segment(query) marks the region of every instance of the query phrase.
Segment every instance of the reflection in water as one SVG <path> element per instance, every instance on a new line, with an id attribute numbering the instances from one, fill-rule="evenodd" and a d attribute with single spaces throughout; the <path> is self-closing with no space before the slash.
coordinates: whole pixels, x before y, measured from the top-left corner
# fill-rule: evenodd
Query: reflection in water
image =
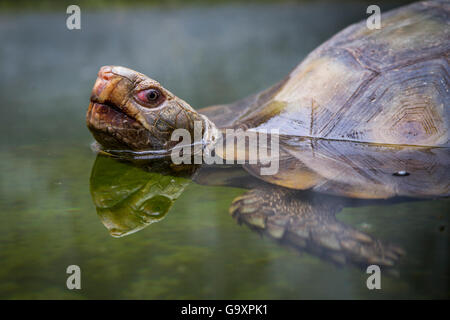
<path id="1" fill-rule="evenodd" d="M 190 181 L 182 176 L 188 174 L 188 169 L 177 172 L 173 171 L 171 175 L 164 175 L 160 173 L 146 171 L 139 167 L 134 166 L 99 155 L 96 160 L 92 170 L 90 187 L 94 203 L 101 221 L 114 237 L 121 237 L 136 232 L 147 226 L 164 218 L 171 206 L 183 191 Z M 163 170 L 159 164 L 157 168 Z"/>
<path id="2" fill-rule="evenodd" d="M 228 186 L 250 189 L 247 193 L 235 199 L 230 207 L 230 212 L 237 221 L 285 246 L 293 247 L 299 251 L 305 251 L 339 265 L 351 264 L 363 267 L 373 263 L 391 268 L 404 253 L 403 249 L 395 245 L 386 243 L 339 221 L 335 216 L 342 208 L 372 205 L 386 205 L 423 198 L 449 196 L 449 186 L 448 149 L 392 146 L 306 139 L 295 137 L 281 137 L 280 170 L 275 176 L 259 176 L 259 165 L 227 166 L 175 166 L 161 159 L 150 162 L 131 163 L 99 155 L 92 170 L 91 179 L 91 192 L 99 217 L 113 236 L 120 237 L 137 231 L 164 218 L 172 205 L 191 181 L 210 186 Z M 402 171 L 409 174 L 397 174 Z"/>

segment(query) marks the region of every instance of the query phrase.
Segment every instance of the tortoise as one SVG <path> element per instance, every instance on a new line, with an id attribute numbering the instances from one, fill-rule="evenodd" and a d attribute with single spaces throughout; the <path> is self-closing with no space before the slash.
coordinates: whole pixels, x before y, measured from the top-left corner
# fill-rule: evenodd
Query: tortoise
<path id="1" fill-rule="evenodd" d="M 384 203 L 390 203 L 399 197 L 416 198 L 448 197 L 449 193 L 449 69 L 448 64 L 450 48 L 450 5 L 444 1 L 417 2 L 382 14 L 382 29 L 367 29 L 365 21 L 347 27 L 310 53 L 287 77 L 270 88 L 232 104 L 218 105 L 196 110 L 155 81 L 138 72 L 120 66 L 106 66 L 101 68 L 94 86 L 87 115 L 87 124 L 103 153 L 137 159 L 167 157 L 179 144 L 171 138 L 176 129 L 183 129 L 195 137 L 195 123 L 202 123 L 201 134 L 193 144 L 201 144 L 205 154 L 237 161 L 235 154 L 229 159 L 226 152 L 216 152 L 224 129 L 235 129 L 241 132 L 265 132 L 277 129 L 279 171 L 271 175 L 261 175 L 262 162 L 252 163 L 247 161 L 240 166 L 254 178 L 243 186 L 252 189 L 233 201 L 229 211 L 239 221 L 278 240 L 282 240 L 336 261 L 360 264 L 374 263 L 391 266 L 403 251 L 394 245 L 386 245 L 371 237 L 338 222 L 334 215 L 346 205 L 379 199 Z M 193 179 L 202 183 L 216 183 L 209 176 L 217 171 L 217 166 L 203 166 Z M 229 172 L 230 179 L 221 179 L 227 185 L 239 184 Z"/>

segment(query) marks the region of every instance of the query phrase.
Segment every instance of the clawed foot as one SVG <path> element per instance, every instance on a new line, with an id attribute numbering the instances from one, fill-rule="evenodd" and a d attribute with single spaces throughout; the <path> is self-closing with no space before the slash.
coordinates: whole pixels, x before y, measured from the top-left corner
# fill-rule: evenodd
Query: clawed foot
<path id="1" fill-rule="evenodd" d="M 230 208 L 231 215 L 240 223 L 244 223 L 252 229 L 277 240 L 282 244 L 292 246 L 301 251 L 305 251 L 331 261 L 337 264 L 342 265 L 349 263 L 365 267 L 372 264 L 391 268 L 404 253 L 403 249 L 395 245 L 385 243 L 336 220 L 335 215 L 342 207 L 338 200 L 331 198 L 328 202 L 326 198 L 307 198 L 299 192 L 283 188 L 253 189 L 234 200 Z"/>

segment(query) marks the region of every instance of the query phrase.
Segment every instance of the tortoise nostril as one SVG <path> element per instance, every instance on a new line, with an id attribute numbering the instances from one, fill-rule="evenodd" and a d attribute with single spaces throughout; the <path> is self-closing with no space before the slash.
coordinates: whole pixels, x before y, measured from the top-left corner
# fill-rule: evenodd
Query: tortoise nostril
<path id="1" fill-rule="evenodd" d="M 104 66 L 102 67 L 101 67 L 98 73 L 98 77 L 104 80 L 109 80 L 111 79 L 113 75 L 112 71 L 112 67 L 110 66 Z"/>
<path id="2" fill-rule="evenodd" d="M 115 76 L 113 72 L 112 73 L 113 67 L 111 66 L 102 66 L 98 72 L 98 76 L 93 88 L 92 92 L 91 101 L 97 102 L 102 94 L 102 93 L 106 87 L 107 88 L 109 83 L 114 77 Z"/>

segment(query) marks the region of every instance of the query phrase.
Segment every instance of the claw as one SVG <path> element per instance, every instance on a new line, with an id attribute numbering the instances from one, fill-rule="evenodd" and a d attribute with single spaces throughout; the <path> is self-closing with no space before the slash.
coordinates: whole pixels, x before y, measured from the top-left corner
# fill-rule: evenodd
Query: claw
<path id="1" fill-rule="evenodd" d="M 281 239 L 283 236 L 285 232 L 285 229 L 281 226 L 272 223 L 268 223 L 267 226 L 267 231 L 270 236 L 276 239 Z"/>
<path id="2" fill-rule="evenodd" d="M 240 207 L 239 203 L 236 201 L 235 201 L 230 205 L 229 210 L 229 214 L 232 215 L 233 219 L 236 216 L 237 212 Z"/>
<path id="3" fill-rule="evenodd" d="M 384 253 L 386 257 L 391 259 L 396 260 L 399 258 L 399 254 L 398 256 L 395 252 L 388 249 L 385 253 L 384 251 Z"/>
<path id="4" fill-rule="evenodd" d="M 355 239 L 360 241 L 363 242 L 369 243 L 373 242 L 373 239 L 369 236 L 361 232 L 357 231 L 355 231 L 354 234 Z"/>
<path id="5" fill-rule="evenodd" d="M 257 198 L 253 197 L 243 197 L 243 203 L 247 205 L 250 204 L 256 203 L 258 200 Z"/>
<path id="6" fill-rule="evenodd" d="M 396 246 L 392 246 L 391 249 L 400 256 L 402 256 L 406 254 L 406 251 L 400 247 Z"/>
<path id="7" fill-rule="evenodd" d="M 394 265 L 394 261 L 385 259 L 380 257 L 370 257 L 369 256 L 368 261 L 370 264 L 374 264 L 378 265 L 387 266 L 389 267 Z"/>

